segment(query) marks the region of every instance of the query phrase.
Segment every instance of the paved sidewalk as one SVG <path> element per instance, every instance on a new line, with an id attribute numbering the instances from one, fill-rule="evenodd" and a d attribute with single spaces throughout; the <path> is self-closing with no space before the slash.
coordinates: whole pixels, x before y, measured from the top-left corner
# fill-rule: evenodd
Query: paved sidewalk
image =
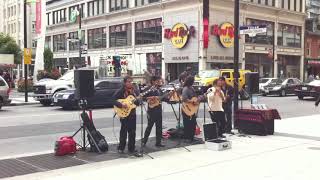
<path id="1" fill-rule="evenodd" d="M 320 159 L 320 133 L 319 128 L 320 126 L 319 115 L 285 119 L 276 122 L 276 135 L 272 136 L 253 136 L 241 137 L 233 136 L 229 137 L 232 142 L 233 149 L 219 152 L 209 150 L 203 145 L 189 146 L 191 153 L 182 148 L 175 149 L 149 154 L 155 159 L 151 159 L 146 156 L 143 158 L 123 159 L 111 161 L 90 164 L 46 172 L 11 178 L 16 180 L 51 179 L 76 179 L 80 180 L 95 179 L 120 179 L 143 180 L 147 179 L 166 180 L 176 179 L 193 180 L 215 179 L 224 180 L 236 179 L 257 180 L 318 180 L 319 176 L 318 170 Z"/>
<path id="2" fill-rule="evenodd" d="M 34 100 L 33 96 L 32 98 L 33 92 L 28 92 L 28 102 L 25 102 L 25 93 L 23 92 L 18 92 L 17 89 L 12 89 L 10 93 L 10 99 L 12 100 L 10 106 L 28 105 L 39 104 L 39 102 Z"/>

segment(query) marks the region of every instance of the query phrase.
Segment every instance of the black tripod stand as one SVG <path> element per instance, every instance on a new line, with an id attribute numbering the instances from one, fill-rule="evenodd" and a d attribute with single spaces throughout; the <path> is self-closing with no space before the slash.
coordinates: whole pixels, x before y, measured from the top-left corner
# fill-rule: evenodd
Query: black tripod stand
<path id="1" fill-rule="evenodd" d="M 142 100 L 140 104 L 141 116 L 140 114 L 141 118 L 140 116 L 141 133 L 140 131 L 141 135 L 141 139 L 140 150 L 140 154 L 142 158 L 144 154 L 145 155 L 146 155 L 152 159 L 154 159 L 153 157 L 144 151 L 144 147 L 145 147 L 143 142 L 144 136 L 144 127 L 143 129 L 144 121 L 143 108 L 145 108 L 143 101 Z M 149 119 L 150 117 L 148 116 L 148 112 L 147 115 Z"/>
<path id="2" fill-rule="evenodd" d="M 92 123 L 86 112 L 87 108 L 87 100 L 83 99 L 81 100 L 80 100 L 79 104 L 82 110 L 81 116 L 81 120 L 82 119 L 80 128 L 72 135 L 72 137 L 76 136 L 81 130 L 83 136 L 82 137 L 82 145 L 78 143 L 77 144 L 81 149 L 82 151 L 86 151 L 87 144 L 86 143 L 86 131 L 89 136 L 94 144 L 95 148 L 97 149 L 100 154 L 101 152 L 100 148 L 99 148 L 97 143 L 93 137 L 89 129 L 90 129 L 94 128 L 95 130 L 94 126 L 90 126 L 90 123 Z"/>

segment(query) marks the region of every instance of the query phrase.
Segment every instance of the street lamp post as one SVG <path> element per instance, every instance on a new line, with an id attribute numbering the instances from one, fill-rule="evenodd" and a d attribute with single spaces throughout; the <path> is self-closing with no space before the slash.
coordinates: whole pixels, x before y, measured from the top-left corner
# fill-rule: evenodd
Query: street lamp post
<path id="1" fill-rule="evenodd" d="M 234 3 L 234 17 L 235 29 L 234 33 L 235 37 L 234 42 L 234 118 L 235 120 L 235 115 L 238 108 L 239 86 L 238 82 L 239 74 L 239 18 L 240 4 L 239 0 L 235 0 Z"/>
<path id="2" fill-rule="evenodd" d="M 26 49 L 28 45 L 27 40 L 28 39 L 27 34 L 27 2 L 28 1 L 24 0 L 24 48 Z M 25 95 L 25 102 L 28 102 L 28 86 L 27 88 L 28 84 L 28 65 L 26 63 L 22 63 L 24 64 L 24 74 L 25 80 L 24 78 L 25 87 L 24 85 Z M 24 60 L 25 62 L 25 59 Z"/>

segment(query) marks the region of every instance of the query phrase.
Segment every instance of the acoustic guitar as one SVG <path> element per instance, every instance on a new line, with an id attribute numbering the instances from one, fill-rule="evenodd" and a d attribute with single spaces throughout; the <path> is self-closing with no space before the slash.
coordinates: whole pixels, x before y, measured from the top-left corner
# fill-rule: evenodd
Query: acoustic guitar
<path id="1" fill-rule="evenodd" d="M 161 96 L 155 96 L 147 97 L 147 101 L 149 109 L 150 108 L 154 108 L 160 105 L 161 104 L 161 100 L 159 99 L 161 99 L 166 96 L 168 96 L 166 95 L 173 96 L 171 95 L 175 92 L 167 92 Z"/>
<path id="2" fill-rule="evenodd" d="M 182 110 L 186 115 L 191 117 L 192 116 L 198 112 L 199 107 L 200 103 L 200 99 L 198 97 L 194 97 L 188 102 L 183 102 L 182 105 Z"/>
<path id="3" fill-rule="evenodd" d="M 132 110 L 136 108 L 137 106 L 133 103 L 138 99 L 139 99 L 143 97 L 148 93 L 154 89 L 154 87 L 152 87 L 147 91 L 145 92 L 140 94 L 138 97 L 134 97 L 133 95 L 129 95 L 127 98 L 123 99 L 116 100 L 122 104 L 128 105 L 127 106 L 127 108 L 120 108 L 116 106 L 114 106 L 114 110 L 118 117 L 123 118 L 124 118 L 128 117 Z"/>

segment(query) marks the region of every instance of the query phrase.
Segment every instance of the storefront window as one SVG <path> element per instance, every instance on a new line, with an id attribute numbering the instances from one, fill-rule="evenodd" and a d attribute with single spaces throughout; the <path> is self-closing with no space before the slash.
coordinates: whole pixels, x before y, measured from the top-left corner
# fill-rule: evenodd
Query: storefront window
<path id="1" fill-rule="evenodd" d="M 260 20 L 251 19 L 247 19 L 246 25 L 255 25 L 253 26 L 261 25 L 265 25 L 267 29 L 267 32 L 265 33 L 260 33 L 253 37 L 249 37 L 247 34 L 245 37 L 245 42 L 247 43 L 264 44 L 272 45 L 273 44 L 274 28 L 274 23 L 272 22 Z"/>
<path id="2" fill-rule="evenodd" d="M 72 69 L 77 67 L 77 68 L 85 66 L 85 59 L 86 58 L 82 57 L 80 62 L 79 57 L 72 57 L 74 58 L 69 58 L 69 68 Z"/>
<path id="3" fill-rule="evenodd" d="M 67 40 L 66 39 L 66 34 L 60 34 L 58 35 L 54 35 L 53 38 L 53 51 L 56 52 L 61 51 L 65 51 L 66 49 L 66 47 L 67 43 L 66 45 Z"/>
<path id="4" fill-rule="evenodd" d="M 296 47 L 301 47 L 301 27 L 297 26 L 283 24 L 279 24 L 278 27 L 278 44 L 279 46 Z"/>
<path id="5" fill-rule="evenodd" d="M 126 46 L 130 46 L 132 42 L 132 33 L 131 23 L 128 23 L 126 24 L 111 26 L 110 27 L 109 37 L 110 47 L 117 47 Z"/>
<path id="6" fill-rule="evenodd" d="M 161 76 L 162 70 L 161 66 L 162 62 L 161 59 L 162 61 L 162 54 L 160 53 L 147 53 L 146 56 L 147 64 L 147 68 L 148 72 L 149 72 L 153 75 L 157 76 Z"/>
<path id="7" fill-rule="evenodd" d="M 149 44 L 161 43 L 162 41 L 162 19 L 160 18 L 156 19 L 148 20 L 137 22 L 135 23 L 136 33 L 135 31 L 135 36 L 136 38 L 135 43 L 136 45 Z"/>
<path id="8" fill-rule="evenodd" d="M 88 30 L 88 49 L 93 49 L 106 48 L 106 28 L 98 28 L 96 29 L 92 29 Z"/>

